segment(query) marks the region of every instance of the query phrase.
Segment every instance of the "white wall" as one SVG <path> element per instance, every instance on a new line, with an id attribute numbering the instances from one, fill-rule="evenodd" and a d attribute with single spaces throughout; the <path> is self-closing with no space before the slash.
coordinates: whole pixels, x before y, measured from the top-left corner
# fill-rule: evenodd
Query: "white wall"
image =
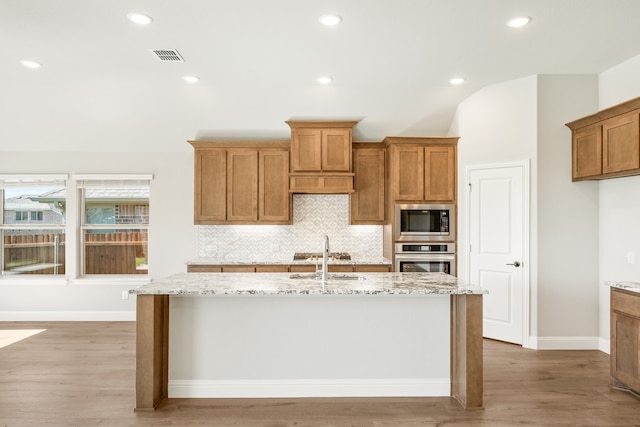
<path id="1" fill-rule="evenodd" d="M 468 241 L 467 218 L 467 208 L 466 168 L 473 165 L 493 164 L 525 160 L 531 162 L 531 219 L 532 235 L 530 241 L 533 249 L 536 244 L 535 236 L 536 224 L 536 148 L 537 78 L 533 76 L 498 84 L 484 88 L 473 95 L 460 104 L 449 134 L 460 136 L 458 152 L 458 272 L 460 277 L 469 277 L 466 270 Z M 535 298 L 532 298 L 532 334 L 536 335 L 536 321 Z M 530 271 L 535 272 L 536 259 L 534 250 L 531 250 Z"/>
<path id="2" fill-rule="evenodd" d="M 599 105 L 598 109 L 604 109 L 636 97 L 640 96 L 640 78 L 638 78 L 638 72 L 640 69 L 640 54 L 604 72 L 599 75 Z"/>
<path id="3" fill-rule="evenodd" d="M 586 184 L 573 185 L 571 181 L 571 139 L 569 130 L 563 124 L 588 113 L 597 106 L 597 76 L 532 76 L 486 87 L 460 104 L 450 132 L 461 136 L 459 147 L 459 271 L 464 278 L 467 259 L 468 232 L 466 228 L 466 170 L 467 166 L 522 161 L 530 161 L 530 257 L 529 261 L 530 283 L 530 326 L 528 344 L 535 348 L 597 348 L 598 342 L 597 231 L 597 186 Z"/>
<path id="4" fill-rule="evenodd" d="M 554 347 L 553 341 L 565 341 L 568 348 L 573 340 L 578 348 L 599 348 L 598 309 L 598 182 L 571 182 L 571 131 L 564 124 L 591 113 L 597 106 L 597 75 L 547 75 L 538 77 L 538 213 L 538 256 L 537 279 L 538 319 L 538 348 Z"/>
<path id="5" fill-rule="evenodd" d="M 197 256 L 197 228 L 193 224 L 193 156 L 192 152 L 176 153 L 116 153 L 32 152 L 26 153 L 0 152 L 0 171 L 7 174 L 78 173 L 152 173 L 154 177 L 150 189 L 149 277 L 159 277 L 186 270 L 185 262 Z M 63 283 L 59 280 L 34 277 L 20 277 L 20 281 L 0 279 L 0 320 L 133 320 L 135 316 L 135 298 L 122 300 L 122 292 L 136 285 L 129 283 L 79 280 L 69 283 Z"/>
<path id="6" fill-rule="evenodd" d="M 626 280 L 640 282 L 640 177 L 627 177 L 600 181 L 599 186 L 600 208 L 599 212 L 600 248 L 599 274 L 600 288 L 600 336 L 608 349 L 610 316 L 609 288 L 604 285 L 604 281 Z M 600 100 L 598 109 L 603 109 L 640 96 L 640 55 L 600 74 L 599 79 Z M 628 252 L 634 252 L 636 260 L 634 264 L 628 264 L 627 259 Z"/>

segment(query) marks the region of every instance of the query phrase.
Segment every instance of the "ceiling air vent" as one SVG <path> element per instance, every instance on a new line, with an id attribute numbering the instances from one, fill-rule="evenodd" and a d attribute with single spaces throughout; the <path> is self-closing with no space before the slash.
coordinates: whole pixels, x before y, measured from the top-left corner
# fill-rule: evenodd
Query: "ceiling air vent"
<path id="1" fill-rule="evenodd" d="M 152 49 L 151 51 L 158 60 L 162 62 L 185 62 L 184 60 L 177 50 L 173 49 Z"/>

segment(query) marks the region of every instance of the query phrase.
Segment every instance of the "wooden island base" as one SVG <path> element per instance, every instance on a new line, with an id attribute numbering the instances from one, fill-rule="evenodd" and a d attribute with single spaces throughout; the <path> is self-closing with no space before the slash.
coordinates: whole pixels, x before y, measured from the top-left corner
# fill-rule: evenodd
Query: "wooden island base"
<path id="1" fill-rule="evenodd" d="M 137 298 L 136 349 L 136 411 L 153 411 L 168 397 L 169 314 L 169 295 L 139 294 Z M 482 294 L 454 294 L 450 296 L 451 308 L 450 312 L 451 336 L 450 344 L 451 388 L 451 395 L 467 410 L 483 409 L 483 353 L 482 330 Z"/>

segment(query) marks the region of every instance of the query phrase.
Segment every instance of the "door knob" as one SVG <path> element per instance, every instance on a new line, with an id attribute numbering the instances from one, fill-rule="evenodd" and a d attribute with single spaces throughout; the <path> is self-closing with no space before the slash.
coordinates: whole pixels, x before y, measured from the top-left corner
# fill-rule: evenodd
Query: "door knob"
<path id="1" fill-rule="evenodd" d="M 516 261 L 513 263 L 508 263 L 505 265 L 512 265 L 516 267 L 518 267 L 522 264 L 520 262 Z"/>

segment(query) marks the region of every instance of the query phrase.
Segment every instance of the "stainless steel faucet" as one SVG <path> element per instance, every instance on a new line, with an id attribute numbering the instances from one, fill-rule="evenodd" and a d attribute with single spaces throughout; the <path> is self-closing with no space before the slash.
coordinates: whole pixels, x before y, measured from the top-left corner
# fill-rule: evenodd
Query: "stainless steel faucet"
<path id="1" fill-rule="evenodd" d="M 322 280 L 325 281 L 328 279 L 328 261 L 330 249 L 329 246 L 329 239 L 328 234 L 324 236 L 323 248 L 322 271 Z"/>

